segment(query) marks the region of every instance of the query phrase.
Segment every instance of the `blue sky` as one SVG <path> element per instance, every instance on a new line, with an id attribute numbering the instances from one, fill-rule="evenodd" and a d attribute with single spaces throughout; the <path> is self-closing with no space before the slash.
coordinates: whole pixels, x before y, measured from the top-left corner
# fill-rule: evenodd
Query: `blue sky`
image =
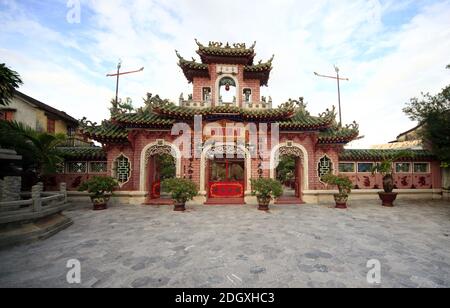
<path id="1" fill-rule="evenodd" d="M 135 106 L 140 106 L 146 93 L 150 92 L 176 101 L 181 92 L 190 93 L 191 89 L 177 65 L 174 50 L 178 49 L 185 58 L 196 57 L 194 38 L 204 41 L 257 42 L 257 59 L 267 60 L 275 53 L 274 68 L 268 88 L 263 89 L 263 95 L 271 96 L 278 105 L 290 98 L 304 97 L 312 114 L 317 114 L 337 103 L 335 82 L 315 77 L 313 71 L 331 75 L 334 63 L 339 66 L 342 74 L 351 80 L 342 84 L 343 117 L 345 122 L 357 121 L 365 138 L 354 143 L 351 147 L 363 147 L 392 140 L 401 132 L 415 125 L 400 111 L 411 96 L 416 96 L 422 91 L 437 92 L 450 82 L 450 71 L 444 68 L 450 61 L 450 1 L 416 0 L 344 0 L 338 1 L 258 0 L 238 1 L 194 0 L 138 1 L 80 0 L 81 23 L 69 23 L 66 17 L 70 9 L 67 0 L 40 1 L 34 0 L 0 0 L 0 61 L 20 72 L 25 82 L 22 91 L 71 114 L 77 118 L 87 117 L 98 122 L 108 116 L 109 101 L 114 95 L 114 80 L 106 77 L 106 73 L 114 71 L 118 58 L 122 59 L 124 69 L 146 68 L 143 73 L 128 76 L 121 81 L 120 97 L 132 97 Z"/>

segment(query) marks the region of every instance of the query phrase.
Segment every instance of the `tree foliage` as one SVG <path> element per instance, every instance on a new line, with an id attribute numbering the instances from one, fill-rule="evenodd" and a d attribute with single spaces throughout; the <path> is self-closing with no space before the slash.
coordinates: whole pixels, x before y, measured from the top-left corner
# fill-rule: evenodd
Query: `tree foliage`
<path id="1" fill-rule="evenodd" d="M 14 94 L 15 89 L 19 87 L 23 83 L 18 73 L 8 68 L 5 63 L 0 63 L 0 106 L 7 106 L 12 98 Z"/>
<path id="2" fill-rule="evenodd" d="M 431 95 L 430 93 L 422 93 L 421 98 L 412 98 L 405 108 L 403 110 L 412 120 L 417 121 L 422 124 L 423 128 L 420 131 L 420 135 L 423 140 L 431 149 L 434 154 L 441 160 L 444 167 L 448 167 L 450 163 L 450 84 L 439 93 L 435 95 Z M 450 65 L 446 67 L 450 70 Z"/>
<path id="3" fill-rule="evenodd" d="M 292 156 L 282 156 L 279 163 L 277 167 L 277 178 L 281 183 L 285 184 L 290 181 L 295 179 L 295 173 L 294 175 L 296 164 L 296 158 Z"/>

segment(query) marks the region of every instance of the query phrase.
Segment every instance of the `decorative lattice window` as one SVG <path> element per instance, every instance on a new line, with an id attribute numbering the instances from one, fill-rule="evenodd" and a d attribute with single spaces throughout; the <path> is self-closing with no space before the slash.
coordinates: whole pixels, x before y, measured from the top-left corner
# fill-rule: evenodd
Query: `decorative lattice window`
<path id="1" fill-rule="evenodd" d="M 64 162 L 60 162 L 62 163 L 57 163 L 55 167 L 56 167 L 56 173 L 59 174 L 64 174 Z"/>
<path id="2" fill-rule="evenodd" d="M 67 165 L 67 172 L 70 173 L 86 173 L 87 171 L 87 162 L 68 162 Z"/>
<path id="3" fill-rule="evenodd" d="M 331 160 L 328 156 L 325 155 L 325 156 L 320 159 L 318 165 L 318 174 L 319 178 L 321 178 L 325 175 L 333 172 L 333 164 Z"/>
<path id="4" fill-rule="evenodd" d="M 125 184 L 129 180 L 131 172 L 131 166 L 128 158 L 123 155 L 121 155 L 116 159 L 115 164 L 115 169 L 114 167 L 115 172 L 115 176 L 118 181 L 121 185 Z"/>
<path id="5" fill-rule="evenodd" d="M 430 164 L 428 163 L 414 163 L 414 173 L 429 173 L 430 171 Z"/>
<path id="6" fill-rule="evenodd" d="M 89 172 L 92 173 L 106 173 L 107 171 L 107 162 L 90 162 L 89 165 Z"/>

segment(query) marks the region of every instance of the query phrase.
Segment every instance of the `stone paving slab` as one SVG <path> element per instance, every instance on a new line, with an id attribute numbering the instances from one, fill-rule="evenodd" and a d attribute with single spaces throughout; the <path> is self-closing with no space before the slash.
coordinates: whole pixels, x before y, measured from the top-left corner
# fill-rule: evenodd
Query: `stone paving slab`
<path id="1" fill-rule="evenodd" d="M 74 225 L 45 241 L 0 251 L 0 287 L 373 287 L 366 282 L 367 271 L 366 264 L 369 259 L 379 259 L 382 267 L 382 287 L 450 287 L 450 203 L 426 201 L 399 201 L 396 208 L 383 208 L 375 201 L 354 201 L 348 210 L 338 210 L 330 207 L 314 205 L 288 206 L 276 206 L 268 213 L 257 211 L 254 206 L 194 206 L 184 213 L 177 213 L 167 206 L 116 206 L 104 211 L 96 212 L 81 207 L 64 213 L 74 221 Z M 78 259 L 81 263 L 81 285 L 69 285 L 66 280 L 68 259 Z"/>

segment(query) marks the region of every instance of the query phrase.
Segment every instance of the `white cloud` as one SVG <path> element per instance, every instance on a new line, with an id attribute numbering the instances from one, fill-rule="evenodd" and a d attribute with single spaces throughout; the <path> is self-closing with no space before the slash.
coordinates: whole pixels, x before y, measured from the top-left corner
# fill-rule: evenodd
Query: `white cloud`
<path id="1" fill-rule="evenodd" d="M 5 46 L 0 51 L 1 57 L 24 75 L 29 93 L 77 116 L 86 115 L 98 122 L 107 115 L 107 108 L 114 91 L 114 79 L 107 80 L 104 74 L 114 70 L 115 63 L 121 57 L 124 69 L 133 69 L 145 66 L 145 72 L 121 78 L 120 91 L 122 97 L 132 97 L 137 106 L 146 92 L 156 93 L 176 101 L 181 91 L 188 94 L 191 90 L 177 64 L 174 50 L 178 49 L 185 58 L 196 56 L 194 38 L 204 41 L 215 40 L 250 43 L 257 39 L 257 58 L 265 60 L 275 54 L 274 68 L 268 88 L 263 88 L 263 95 L 271 95 L 275 102 L 281 103 L 291 97 L 305 96 L 312 114 L 318 114 L 337 102 L 336 86 L 333 81 L 316 78 L 312 72 L 333 73 L 332 64 L 338 64 L 351 81 L 342 84 L 343 112 L 344 122 L 358 121 L 366 138 L 354 144 L 361 146 L 390 141 L 400 132 L 414 126 L 400 111 L 410 97 L 418 95 L 421 90 L 437 91 L 450 81 L 448 74 L 443 68 L 447 64 L 450 39 L 450 1 L 443 1 L 419 9 L 419 14 L 405 24 L 387 28 L 382 19 L 388 14 L 398 13 L 418 4 L 414 1 L 349 1 L 297 1 L 293 0 L 243 1 L 231 0 L 226 2 L 209 0 L 123 1 L 86 0 L 82 2 L 82 23 L 90 23 L 79 29 L 68 24 L 66 29 L 56 29 L 39 22 L 32 12 L 23 13 L 24 8 L 9 8 L 14 15 L 0 21 L 0 26 L 7 30 L 0 37 L 18 33 L 37 48 L 31 51 Z M 78 104 L 89 101 L 81 110 Z"/>

